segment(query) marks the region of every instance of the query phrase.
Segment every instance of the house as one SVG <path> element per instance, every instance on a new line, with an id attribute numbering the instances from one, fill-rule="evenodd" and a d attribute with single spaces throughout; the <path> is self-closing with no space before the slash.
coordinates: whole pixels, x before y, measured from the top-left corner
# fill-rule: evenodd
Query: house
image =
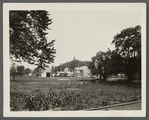
<path id="1" fill-rule="evenodd" d="M 91 74 L 89 68 L 86 66 L 83 66 L 79 67 L 75 67 L 73 72 L 70 68 L 66 67 L 63 71 L 58 72 L 56 76 L 66 77 L 66 76 L 70 77 L 74 76 L 75 77 L 91 77 Z M 46 68 L 46 69 L 42 71 L 40 76 L 43 77 L 53 77 L 52 69 L 50 68 Z"/>
<path id="2" fill-rule="evenodd" d="M 53 75 L 52 68 L 46 68 L 44 71 L 43 69 L 39 69 L 35 68 L 29 75 L 29 76 L 38 77 L 52 77 Z"/>
<path id="3" fill-rule="evenodd" d="M 71 69 L 67 67 L 64 69 L 64 71 L 67 75 L 68 76 L 73 76 L 73 71 L 71 71 Z"/>
<path id="4" fill-rule="evenodd" d="M 68 73 L 66 72 L 71 72 L 70 68 L 66 67 L 64 70 L 64 72 L 65 72 Z"/>
<path id="5" fill-rule="evenodd" d="M 73 76 L 73 71 L 71 71 L 71 69 L 67 67 L 62 71 L 59 71 L 57 74 L 57 76 L 60 76 L 65 77 L 63 76 L 67 77 L 66 76 L 70 77 Z"/>
<path id="6" fill-rule="evenodd" d="M 68 75 L 63 71 L 61 71 L 57 73 L 57 76 L 66 77 Z"/>
<path id="7" fill-rule="evenodd" d="M 52 69 L 51 68 L 47 68 L 41 72 L 41 77 L 52 77 L 53 76 Z"/>
<path id="8" fill-rule="evenodd" d="M 86 66 L 82 66 L 80 67 L 76 67 L 74 70 L 74 77 L 91 77 L 91 74 L 89 68 Z"/>

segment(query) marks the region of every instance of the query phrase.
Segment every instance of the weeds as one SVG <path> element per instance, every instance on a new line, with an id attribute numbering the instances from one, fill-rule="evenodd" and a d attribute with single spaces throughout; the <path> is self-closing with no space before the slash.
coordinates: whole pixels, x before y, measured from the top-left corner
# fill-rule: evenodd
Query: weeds
<path id="1" fill-rule="evenodd" d="M 11 83 L 10 106 L 12 111 L 25 111 L 23 110 L 32 111 L 39 111 L 52 110 L 58 108 L 65 111 L 68 110 L 79 110 L 97 107 L 110 105 L 113 104 L 126 102 L 130 101 L 139 100 L 141 99 L 141 89 L 138 87 L 129 86 L 125 85 L 117 85 L 110 83 L 110 86 L 106 83 L 102 83 L 96 82 L 97 83 L 91 82 L 40 82 L 42 81 L 36 82 L 28 82 L 24 81 L 22 82 L 11 82 Z"/>
<path id="2" fill-rule="evenodd" d="M 47 94 L 40 93 L 36 93 L 38 94 L 28 96 L 26 95 L 15 94 L 11 93 L 11 97 L 10 106 L 12 111 L 20 111 L 24 110 L 35 111 L 41 111 L 48 110 L 56 108 L 61 107 L 62 110 L 78 110 L 83 109 L 84 103 L 84 101 L 80 93 L 68 92 L 51 92 Z"/>

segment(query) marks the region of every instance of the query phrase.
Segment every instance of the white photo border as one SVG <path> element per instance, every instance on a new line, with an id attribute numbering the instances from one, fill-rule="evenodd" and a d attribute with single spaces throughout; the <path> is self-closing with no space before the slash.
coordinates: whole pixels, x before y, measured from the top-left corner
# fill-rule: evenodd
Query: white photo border
<path id="1" fill-rule="evenodd" d="M 3 116 L 6 117 L 145 117 L 146 115 L 146 3 L 4 3 L 3 6 Z M 106 10 L 108 7 L 108 10 L 124 10 L 129 9 L 131 10 L 136 9 L 140 10 L 142 14 L 141 19 L 142 40 L 141 47 L 142 51 L 142 59 L 141 57 L 142 63 L 141 61 L 142 69 L 142 87 L 141 85 L 142 91 L 142 109 L 140 110 L 135 110 L 119 111 L 121 110 L 115 111 L 40 111 L 36 112 L 30 111 L 24 111 L 18 112 L 10 111 L 10 89 L 9 62 L 9 11 L 12 10 L 47 10 L 47 8 L 53 10 Z"/>

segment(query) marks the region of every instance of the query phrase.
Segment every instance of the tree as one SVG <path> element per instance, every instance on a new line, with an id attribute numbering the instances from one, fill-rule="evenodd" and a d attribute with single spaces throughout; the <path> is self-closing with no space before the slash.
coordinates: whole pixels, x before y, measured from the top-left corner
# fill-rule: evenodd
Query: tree
<path id="1" fill-rule="evenodd" d="M 14 81 L 17 75 L 17 70 L 15 64 L 16 63 L 13 63 L 10 69 L 10 76 L 13 76 L 13 79 Z"/>
<path id="2" fill-rule="evenodd" d="M 69 67 L 73 72 L 76 66 L 77 68 L 79 65 L 78 66 L 79 60 L 76 60 L 74 56 L 74 58 L 70 63 Z"/>
<path id="3" fill-rule="evenodd" d="M 98 76 L 99 75 L 98 68 L 96 61 L 96 56 L 94 56 L 94 58 L 93 56 L 89 65 L 89 69 L 92 71 L 89 71 L 93 74 L 92 75 Z"/>
<path id="4" fill-rule="evenodd" d="M 35 68 L 32 73 L 32 76 L 37 77 L 41 77 L 41 73 L 43 72 L 43 69 L 39 68 Z"/>
<path id="5" fill-rule="evenodd" d="M 111 73 L 111 63 L 112 65 L 111 56 L 111 52 L 110 50 L 106 52 L 99 51 L 94 58 L 93 56 L 92 59 L 92 60 L 89 66 L 90 70 L 91 68 L 91 73 L 94 75 L 98 75 L 102 76 L 105 81 L 110 74 L 111 76 L 112 71 Z"/>
<path id="6" fill-rule="evenodd" d="M 51 19 L 49 19 L 49 15 L 47 11 L 43 10 L 35 10 L 33 11 L 10 11 L 9 14 L 10 23 L 9 25 L 10 49 L 10 55 L 11 59 L 14 59 L 19 62 L 22 61 L 29 62 L 27 63 L 38 65 L 36 66 L 42 68 L 46 67 L 46 64 L 48 64 L 54 61 L 54 58 L 55 50 L 53 46 L 55 40 L 52 40 L 52 41 L 48 43 L 46 38 L 47 32 L 45 32 L 49 29 L 48 26 L 53 23 Z"/>
<path id="7" fill-rule="evenodd" d="M 117 54 L 115 50 L 113 52 L 112 50 L 111 57 L 111 64 L 110 68 L 111 70 L 111 74 L 116 75 L 120 73 L 121 73 L 122 76 L 122 73 L 126 73 L 124 71 L 125 66 L 123 57 L 122 57 L 118 54 Z"/>
<path id="8" fill-rule="evenodd" d="M 53 65 L 51 68 L 51 72 L 52 76 L 54 75 L 55 67 Z"/>
<path id="9" fill-rule="evenodd" d="M 112 56 L 111 52 L 112 54 L 111 50 L 106 51 L 108 52 L 103 52 L 97 53 L 98 59 L 96 60 L 100 61 L 98 63 L 98 70 L 100 74 L 103 78 L 104 80 L 108 79 L 106 78 L 112 74 L 111 70 L 112 72 L 111 67 L 112 63 L 111 54 Z"/>
<path id="10" fill-rule="evenodd" d="M 115 36 L 113 42 L 112 40 L 112 44 L 115 44 L 116 50 L 115 50 L 117 54 L 121 56 L 123 58 L 124 62 L 124 70 L 127 75 L 128 75 L 128 79 L 132 82 L 132 81 L 135 77 L 136 74 L 138 74 L 140 80 L 141 78 L 141 26 L 137 25 L 139 26 L 128 28 L 123 30 Z"/>
<path id="11" fill-rule="evenodd" d="M 23 65 L 21 66 L 17 66 L 17 75 L 21 76 L 24 75 L 25 71 L 25 67 Z"/>
<path id="12" fill-rule="evenodd" d="M 31 70 L 28 68 L 25 69 L 25 74 L 29 75 L 30 72 L 31 74 Z"/>

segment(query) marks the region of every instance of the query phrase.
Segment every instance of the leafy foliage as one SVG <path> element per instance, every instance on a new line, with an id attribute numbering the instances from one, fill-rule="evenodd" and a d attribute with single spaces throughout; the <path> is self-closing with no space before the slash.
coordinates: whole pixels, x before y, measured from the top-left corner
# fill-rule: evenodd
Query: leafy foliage
<path id="1" fill-rule="evenodd" d="M 112 53 L 110 50 L 106 52 L 99 51 L 96 55 L 97 56 L 92 57 L 92 61 L 89 66 L 90 70 L 91 68 L 91 73 L 94 75 L 99 75 L 103 77 L 103 79 L 107 80 L 105 79 L 109 76 L 107 75 L 111 75 L 112 71 L 111 73 L 112 70 L 111 69 L 112 62 L 111 57 Z"/>
<path id="2" fill-rule="evenodd" d="M 107 52 L 103 52 L 99 51 L 96 55 L 97 56 L 92 57 L 91 64 L 90 62 L 89 68 L 90 68 L 93 75 L 99 75 L 103 77 L 105 80 L 109 75 L 113 74 L 116 75 L 119 73 L 125 73 L 128 77 L 128 78 L 131 82 L 134 78 L 135 80 L 137 75 L 138 77 L 137 79 L 141 80 L 141 27 L 139 26 L 137 26 L 133 28 L 128 28 L 121 31 L 121 33 L 117 34 L 112 42 L 114 44 L 115 44 L 116 49 L 112 51 L 108 50 Z"/>
<path id="3" fill-rule="evenodd" d="M 29 75 L 30 72 L 31 74 L 31 69 L 27 68 L 25 70 L 25 74 Z"/>
<path id="4" fill-rule="evenodd" d="M 71 83 L 62 81 L 56 82 L 58 81 L 49 82 L 48 78 L 47 82 L 42 80 L 38 78 L 38 80 L 31 81 L 11 82 L 11 85 L 15 86 L 13 87 L 15 88 L 11 89 L 10 98 L 10 106 L 12 111 L 21 111 L 23 110 L 34 111 L 55 110 L 56 108 L 60 108 L 60 110 L 79 110 L 98 107 L 115 104 L 116 103 L 120 103 L 124 102 L 140 100 L 141 98 L 141 86 L 137 84 L 126 84 L 126 82 L 114 82 L 94 81 L 78 82 L 77 83 L 75 79 L 75 82 L 71 81 Z M 21 84 L 21 87 L 17 87 L 17 89 L 16 90 L 16 86 L 20 86 Z M 26 88 L 30 88 L 27 92 Z"/>
<path id="5" fill-rule="evenodd" d="M 111 70 L 111 74 L 116 75 L 120 73 L 123 74 L 121 73 L 125 73 L 124 70 L 124 60 L 120 55 L 115 52 L 115 51 L 116 50 L 112 51 L 111 56 L 111 62 L 110 60 L 111 64 L 110 68 Z"/>
<path id="6" fill-rule="evenodd" d="M 116 48 L 115 52 L 119 55 L 124 59 L 124 63 L 123 68 L 124 66 L 124 72 L 128 75 L 129 79 L 129 80 L 133 80 L 136 74 L 138 74 L 140 80 L 141 78 L 141 26 L 137 25 L 139 26 L 137 26 L 133 28 L 128 28 L 123 30 L 118 34 L 115 36 L 113 42 L 112 40 L 113 45 L 114 43 Z"/>
<path id="7" fill-rule="evenodd" d="M 41 68 L 44 68 L 46 65 L 46 63 L 50 63 L 53 62 L 54 58 L 55 50 L 53 46 L 55 40 L 50 41 L 48 44 L 46 36 L 47 35 L 46 30 L 50 29 L 48 27 L 52 22 L 50 18 L 49 20 L 49 15 L 47 11 L 41 10 L 43 11 L 39 11 L 35 10 L 37 11 L 10 11 L 9 13 L 10 25 L 9 23 L 10 47 L 10 52 L 11 58 L 13 58 L 17 60 L 18 61 L 22 61 L 22 60 L 31 64 L 34 64 Z"/>
<path id="8" fill-rule="evenodd" d="M 17 73 L 20 77 L 21 76 L 23 75 L 25 71 L 25 68 L 22 64 L 21 66 L 17 66 Z"/>
<path id="9" fill-rule="evenodd" d="M 14 62 L 10 68 L 10 76 L 13 76 L 13 80 L 15 80 L 15 78 L 17 75 L 17 69 L 15 65 L 15 64 Z"/>
<path id="10" fill-rule="evenodd" d="M 22 76 L 26 74 L 29 75 L 30 72 L 31 74 L 31 70 L 28 68 L 24 69 L 26 68 L 22 65 L 20 66 L 15 66 L 15 63 L 13 63 L 10 69 L 10 76 L 14 76 L 13 77 L 15 81 L 15 77 L 20 76 Z"/>
<path id="11" fill-rule="evenodd" d="M 43 71 L 43 69 L 39 68 L 34 68 L 33 73 L 32 71 L 32 76 L 37 77 L 41 76 L 41 74 Z"/>
<path id="12" fill-rule="evenodd" d="M 91 70 L 92 75 L 94 75 L 98 76 L 99 74 L 97 64 L 96 56 L 94 56 L 94 58 L 93 56 L 89 65 L 89 69 Z"/>
<path id="13" fill-rule="evenodd" d="M 61 110 L 66 110 L 70 109 L 74 110 L 78 110 L 83 108 L 83 104 L 84 102 L 81 94 L 80 93 L 70 92 L 50 92 L 46 94 L 40 93 L 29 95 L 15 94 L 11 93 L 11 99 L 10 106 L 12 111 L 20 111 L 25 110 L 34 111 L 38 111 L 51 110 L 55 108 L 60 107 L 63 109 Z"/>

